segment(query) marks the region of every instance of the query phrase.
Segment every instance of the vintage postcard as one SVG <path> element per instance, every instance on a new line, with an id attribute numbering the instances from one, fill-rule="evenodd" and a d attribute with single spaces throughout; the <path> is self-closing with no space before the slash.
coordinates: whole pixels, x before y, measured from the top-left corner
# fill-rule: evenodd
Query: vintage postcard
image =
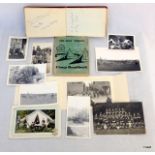
<path id="1" fill-rule="evenodd" d="M 54 74 L 57 75 L 88 75 L 89 73 L 89 58 L 88 43 L 88 39 L 83 37 L 56 37 L 58 38 L 54 38 L 54 62 L 53 66 Z"/>
<path id="2" fill-rule="evenodd" d="M 122 50 L 134 50 L 135 48 L 135 40 L 134 36 L 128 35 L 108 35 L 108 48 L 111 49 L 117 50 L 115 49 Z"/>
<path id="3" fill-rule="evenodd" d="M 110 81 L 83 81 L 79 82 L 67 82 L 67 95 L 70 96 L 90 96 L 91 100 L 91 104 L 98 102 L 96 103 L 106 102 L 104 103 L 108 102 L 111 102 L 112 98 L 111 93 L 111 85 Z"/>
<path id="4" fill-rule="evenodd" d="M 46 64 L 47 68 L 46 70 L 47 74 L 47 75 L 51 74 L 52 70 L 52 50 L 53 46 L 52 43 L 43 43 L 37 42 L 39 43 L 33 43 L 32 48 L 32 64 Z"/>
<path id="5" fill-rule="evenodd" d="M 22 105 L 35 105 L 39 104 L 37 105 L 52 104 L 57 104 L 57 96 L 58 92 L 57 83 L 56 81 L 52 81 L 50 82 L 46 82 L 42 84 L 32 85 L 21 85 L 19 88 L 19 104 Z"/>
<path id="6" fill-rule="evenodd" d="M 10 85 L 28 84 L 36 84 L 44 82 L 46 77 L 46 65 L 44 64 L 38 64 L 34 65 L 11 65 L 9 66 L 8 77 L 7 84 Z"/>
<path id="7" fill-rule="evenodd" d="M 90 136 L 90 97 L 85 97 L 73 96 L 69 96 L 68 99 L 67 116 L 67 123 L 66 127 L 67 137 L 89 138 Z"/>
<path id="8" fill-rule="evenodd" d="M 142 104 L 141 102 L 119 102 L 117 103 L 113 102 L 115 103 L 101 104 L 95 104 L 93 107 L 93 118 L 94 132 L 96 135 L 115 134 L 144 134 L 145 132 L 145 127 L 143 111 Z"/>
<path id="9" fill-rule="evenodd" d="M 26 60 L 27 53 L 28 43 L 28 38 L 24 37 L 9 37 L 8 49 L 7 54 L 7 60 L 10 61 L 19 61 Z"/>
<path id="10" fill-rule="evenodd" d="M 109 50 L 105 48 L 97 48 L 95 49 L 96 53 L 96 67 L 97 71 L 140 71 L 141 69 L 140 61 L 139 48 L 136 47 L 135 50 L 131 51 L 125 51 L 119 50 L 115 51 L 113 50 Z"/>
<path id="11" fill-rule="evenodd" d="M 60 136 L 61 127 L 60 124 L 61 123 L 60 112 L 57 106 L 53 105 L 51 106 L 17 106 L 13 107 L 11 119 L 10 130 L 10 138 L 41 138 L 52 137 L 56 137 Z"/>

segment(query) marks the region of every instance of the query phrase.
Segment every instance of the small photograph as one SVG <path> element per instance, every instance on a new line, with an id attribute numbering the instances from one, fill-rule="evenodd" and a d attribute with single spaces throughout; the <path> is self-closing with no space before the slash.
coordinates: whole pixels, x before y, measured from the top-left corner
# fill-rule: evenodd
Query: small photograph
<path id="1" fill-rule="evenodd" d="M 95 104 L 93 107 L 93 118 L 94 132 L 96 135 L 113 134 L 144 134 L 145 132 L 145 127 L 143 111 L 142 104 L 141 102 L 126 102 L 125 103 L 121 103 L 101 104 Z"/>
<path id="2" fill-rule="evenodd" d="M 85 97 L 73 96 L 69 96 L 68 99 L 67 116 L 67 136 L 78 137 L 89 137 L 90 133 L 90 97 Z"/>
<path id="3" fill-rule="evenodd" d="M 107 102 L 111 102 L 111 85 L 109 81 L 82 81 L 78 82 L 67 82 L 67 95 L 70 96 L 89 96 L 91 98 L 91 102 L 96 103 Z"/>
<path id="4" fill-rule="evenodd" d="M 96 48 L 96 59 L 97 71 L 139 71 L 141 70 L 140 61 L 139 51 L 138 49 L 134 50 L 134 52 L 127 51 L 125 52 L 120 50 L 116 52 L 114 51 L 102 48 Z"/>
<path id="5" fill-rule="evenodd" d="M 32 85 L 21 85 L 19 89 L 20 99 L 20 105 L 28 105 L 45 104 L 53 104 L 57 103 L 57 85 L 56 81 L 52 81 L 50 82 L 46 82 L 42 84 Z"/>
<path id="6" fill-rule="evenodd" d="M 133 50 L 134 48 L 134 43 L 135 39 L 134 41 L 134 36 L 124 35 L 109 35 L 108 38 L 108 48 L 111 49 L 127 50 Z"/>
<path id="7" fill-rule="evenodd" d="M 50 74 L 52 69 L 52 43 L 33 43 L 32 48 L 32 64 L 46 64 L 47 66 L 47 74 Z"/>
<path id="8" fill-rule="evenodd" d="M 89 120 L 90 122 L 89 118 L 90 106 L 90 101 L 88 97 L 88 102 L 78 102 L 77 104 L 77 100 L 74 100 L 74 102 L 68 104 L 68 113 L 67 117 L 68 125 L 73 125 L 71 126 L 75 125 L 73 126 L 78 125 L 76 126 L 81 125 L 79 126 L 85 125 L 89 125 Z M 75 97 L 75 99 L 78 99 L 78 97 Z"/>
<path id="9" fill-rule="evenodd" d="M 43 106 L 39 107 L 29 106 L 16 106 L 18 107 L 13 107 L 13 110 L 11 118 L 10 131 L 10 137 L 13 138 L 37 138 L 52 137 L 59 136 L 60 128 L 60 117 L 59 112 L 56 106 L 52 106 L 48 107 Z"/>
<path id="10" fill-rule="evenodd" d="M 77 137 L 86 138 L 90 137 L 89 127 L 88 126 L 80 127 L 71 126 L 67 126 L 67 136 L 70 137 Z"/>
<path id="11" fill-rule="evenodd" d="M 44 82 L 46 77 L 46 65 L 44 64 L 39 64 L 35 65 L 10 65 L 9 67 L 8 80 L 8 84 L 10 85 L 27 84 L 36 84 Z"/>
<path id="12" fill-rule="evenodd" d="M 9 39 L 8 52 L 7 56 L 7 60 L 13 60 L 17 61 L 20 60 L 24 60 L 26 59 L 27 51 L 28 43 L 28 39 L 25 37 L 10 37 Z"/>
<path id="13" fill-rule="evenodd" d="M 18 133 L 29 133 L 44 132 L 48 132 L 55 133 L 55 110 L 19 110 L 17 111 L 16 120 L 16 125 L 15 132 Z"/>
<path id="14" fill-rule="evenodd" d="M 140 68 L 140 64 L 139 60 L 112 60 L 98 59 L 97 62 L 97 67 L 98 71 L 138 71 L 142 70 Z"/>

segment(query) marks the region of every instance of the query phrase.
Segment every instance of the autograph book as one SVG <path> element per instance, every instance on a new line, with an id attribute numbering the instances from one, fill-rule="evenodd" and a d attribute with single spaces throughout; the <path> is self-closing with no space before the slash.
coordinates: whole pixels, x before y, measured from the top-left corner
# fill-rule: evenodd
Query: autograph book
<path id="1" fill-rule="evenodd" d="M 106 33 L 107 25 L 107 7 L 103 6 L 95 6 L 93 7 L 39 7 L 25 7 L 24 11 L 25 15 L 25 19 L 26 35 L 29 37 L 49 37 L 56 36 L 78 36 L 99 37 L 105 37 Z"/>

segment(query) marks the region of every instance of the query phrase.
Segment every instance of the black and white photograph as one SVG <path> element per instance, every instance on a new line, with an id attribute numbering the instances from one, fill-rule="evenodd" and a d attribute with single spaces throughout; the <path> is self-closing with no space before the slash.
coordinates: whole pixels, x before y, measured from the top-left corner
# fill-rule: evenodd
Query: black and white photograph
<path id="1" fill-rule="evenodd" d="M 34 105 L 41 104 L 39 105 L 50 104 L 56 104 L 57 102 L 57 83 L 56 81 L 52 81 L 50 82 L 46 82 L 42 84 L 32 85 L 21 85 L 19 88 L 20 104 L 21 105 Z"/>
<path id="2" fill-rule="evenodd" d="M 135 49 L 134 45 L 135 47 L 135 41 L 134 36 L 128 35 L 108 35 L 108 48 L 111 49 L 118 50 L 116 49 L 123 50 L 133 50 Z"/>
<path id="3" fill-rule="evenodd" d="M 109 81 L 82 81 L 78 82 L 74 81 L 75 82 L 67 82 L 67 95 L 70 96 L 89 96 L 91 98 L 91 102 L 96 102 L 94 103 L 101 102 L 111 102 L 111 85 Z"/>
<path id="4" fill-rule="evenodd" d="M 84 137 L 89 137 L 90 133 L 89 134 L 90 130 L 90 97 L 85 97 L 73 96 L 69 96 L 68 98 L 67 115 L 67 126 L 66 124 L 67 130 L 67 136 L 77 137 L 86 138 Z M 84 129 L 84 127 L 86 131 L 83 131 L 82 128 Z"/>
<path id="5" fill-rule="evenodd" d="M 70 104 L 70 98 L 68 101 L 68 110 L 67 119 L 68 125 L 76 126 L 80 125 L 78 126 L 85 125 L 89 125 L 89 120 L 90 122 L 89 118 L 90 106 L 90 98 L 88 97 L 73 97 L 73 98 L 71 102 Z M 78 103 L 77 100 L 74 100 L 73 102 L 73 99 L 78 99 Z"/>
<path id="6" fill-rule="evenodd" d="M 32 64 L 46 64 L 47 68 L 47 74 L 50 74 L 52 69 L 52 43 L 33 43 L 32 48 Z"/>
<path id="7" fill-rule="evenodd" d="M 90 132 L 87 131 L 89 131 L 89 127 L 88 126 L 84 127 L 86 126 L 82 127 L 77 127 L 71 126 L 67 126 L 67 136 L 70 137 L 81 137 L 85 138 L 90 137 Z"/>
<path id="8" fill-rule="evenodd" d="M 27 53 L 28 43 L 28 39 L 25 37 L 10 37 L 9 40 L 8 48 L 7 59 L 9 61 L 19 61 L 26 60 Z"/>
<path id="9" fill-rule="evenodd" d="M 140 60 L 139 51 L 137 47 L 133 52 L 127 51 L 122 51 L 120 50 L 116 52 L 111 50 L 109 50 L 105 48 L 96 48 L 96 67 L 97 71 L 140 71 L 141 69 Z"/>
<path id="10" fill-rule="evenodd" d="M 34 84 L 43 83 L 45 81 L 46 75 L 46 65 L 44 64 L 39 64 L 35 65 L 10 65 L 9 68 L 8 75 L 8 79 L 7 84 L 10 85 L 28 84 Z"/>
<path id="11" fill-rule="evenodd" d="M 115 103 L 95 104 L 93 107 L 93 120 L 94 132 L 96 135 L 113 134 L 145 134 L 145 125 L 143 112 L 142 103 L 140 102 L 119 102 Z"/>
<path id="12" fill-rule="evenodd" d="M 56 106 L 47 106 L 42 107 L 26 106 L 15 106 L 17 107 L 13 107 L 12 116 L 11 115 L 10 137 L 24 138 L 43 137 L 49 137 L 58 136 L 59 134 L 59 126 L 60 122 L 59 114 L 58 110 Z"/>

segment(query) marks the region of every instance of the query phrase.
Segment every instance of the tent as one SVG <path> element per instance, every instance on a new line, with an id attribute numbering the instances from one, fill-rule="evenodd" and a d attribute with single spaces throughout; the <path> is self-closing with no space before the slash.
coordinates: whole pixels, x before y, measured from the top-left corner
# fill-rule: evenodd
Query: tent
<path id="1" fill-rule="evenodd" d="M 20 120 L 23 122 L 26 121 L 27 122 L 27 126 L 30 126 L 34 123 L 38 125 L 39 126 L 40 125 L 41 126 L 43 122 L 44 122 L 44 123 L 46 126 L 50 123 L 54 123 L 55 122 L 54 119 L 53 119 L 47 115 L 47 114 L 40 110 L 35 110 L 37 111 L 34 111 Z"/>

